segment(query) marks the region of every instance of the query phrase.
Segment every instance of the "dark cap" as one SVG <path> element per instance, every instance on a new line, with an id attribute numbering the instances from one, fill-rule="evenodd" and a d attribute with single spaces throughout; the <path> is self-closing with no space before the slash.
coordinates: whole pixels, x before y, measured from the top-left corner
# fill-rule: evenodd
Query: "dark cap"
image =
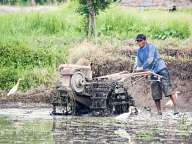
<path id="1" fill-rule="evenodd" d="M 146 40 L 146 36 L 143 34 L 138 34 L 136 38 L 136 41 Z"/>

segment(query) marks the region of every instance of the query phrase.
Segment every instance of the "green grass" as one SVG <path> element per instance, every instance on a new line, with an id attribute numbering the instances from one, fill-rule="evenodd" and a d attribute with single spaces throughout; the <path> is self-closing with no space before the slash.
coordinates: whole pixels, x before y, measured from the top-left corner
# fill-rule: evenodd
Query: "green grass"
<path id="1" fill-rule="evenodd" d="M 20 77 L 24 79 L 20 87 L 20 89 L 24 90 L 41 85 L 49 86 L 54 83 L 53 78 L 55 77 L 58 65 L 67 62 L 68 49 L 85 37 L 85 34 L 80 25 L 82 19 L 75 11 L 76 8 L 71 3 L 64 6 L 59 7 L 56 11 L 52 12 L 40 13 L 35 12 L 26 14 L 19 13 L 11 14 L 0 15 L 0 69 L 1 67 L 0 76 L 0 89 L 10 89 L 16 82 Z"/>
<path id="2" fill-rule="evenodd" d="M 150 10 L 142 11 L 142 12 L 136 9 L 131 8 L 125 9 L 126 8 L 121 8 L 118 6 L 112 6 L 112 7 L 104 12 L 100 15 L 98 17 L 98 33 L 114 37 L 117 37 L 121 39 L 133 38 L 138 33 L 144 33 L 148 36 L 154 39 L 165 39 L 171 37 L 182 39 L 189 38 L 192 34 L 192 21 L 191 23 L 192 16 L 190 13 L 181 11 L 179 12 L 174 13 L 170 13 L 166 11 L 160 10 Z"/>

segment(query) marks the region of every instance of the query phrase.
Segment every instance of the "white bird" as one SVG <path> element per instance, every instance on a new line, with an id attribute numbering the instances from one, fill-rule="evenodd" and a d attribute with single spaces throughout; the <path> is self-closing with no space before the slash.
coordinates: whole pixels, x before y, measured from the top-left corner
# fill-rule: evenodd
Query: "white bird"
<path id="1" fill-rule="evenodd" d="M 7 96 L 9 96 L 15 94 L 18 88 L 19 84 L 22 79 L 20 78 L 19 78 L 16 85 L 8 92 Z"/>
<path id="2" fill-rule="evenodd" d="M 132 113 L 138 112 L 136 108 L 137 107 L 130 106 L 129 108 L 129 112 L 128 113 L 124 113 L 119 115 L 115 117 L 115 121 L 116 120 L 123 122 L 127 122 L 127 121 L 129 117 Z"/>
<path id="3" fill-rule="evenodd" d="M 171 99 L 164 105 L 169 106 L 173 106 L 173 103 Z M 180 91 L 176 91 L 175 94 L 176 100 L 178 97 L 178 93 L 179 95 Z"/>

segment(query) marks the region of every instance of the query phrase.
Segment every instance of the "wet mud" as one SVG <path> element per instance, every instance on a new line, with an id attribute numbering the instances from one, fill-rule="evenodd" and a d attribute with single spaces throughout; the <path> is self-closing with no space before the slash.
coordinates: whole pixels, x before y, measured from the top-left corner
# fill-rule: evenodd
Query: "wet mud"
<path id="1" fill-rule="evenodd" d="M 144 108 L 139 108 L 139 115 L 130 115 L 126 121 L 116 120 L 115 117 L 117 116 L 105 117 L 93 117 L 86 115 L 80 117 L 74 116 L 51 116 L 50 113 L 51 109 L 50 105 L 44 104 L 28 104 L 28 105 L 19 103 L 21 104 L 13 104 L 5 105 L 1 107 L 0 114 L 0 127 L 1 131 L 0 136 L 0 143 L 50 143 L 50 144 L 54 143 L 59 144 L 59 143 L 74 144 L 92 144 L 96 143 L 103 144 L 109 143 L 111 144 L 120 143 L 125 144 L 129 143 L 134 144 L 140 143 L 142 144 L 146 144 L 150 143 L 157 144 L 163 143 L 170 144 L 192 143 L 192 112 L 183 112 L 178 115 L 173 115 L 172 111 L 168 111 L 164 112 L 162 116 L 158 116 L 155 112 L 146 111 Z"/>

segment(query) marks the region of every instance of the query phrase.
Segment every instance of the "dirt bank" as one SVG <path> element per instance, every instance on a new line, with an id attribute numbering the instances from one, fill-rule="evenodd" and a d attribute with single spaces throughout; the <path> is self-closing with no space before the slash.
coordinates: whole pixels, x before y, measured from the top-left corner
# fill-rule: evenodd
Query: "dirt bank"
<path id="1" fill-rule="evenodd" d="M 17 92 L 17 93 L 13 95 L 7 96 L 7 91 L 0 91 L 0 104 L 11 103 L 19 102 L 24 103 L 51 103 L 51 98 L 55 93 L 54 89 L 52 88 L 39 87 L 39 88 L 32 89 L 26 92 Z"/>

